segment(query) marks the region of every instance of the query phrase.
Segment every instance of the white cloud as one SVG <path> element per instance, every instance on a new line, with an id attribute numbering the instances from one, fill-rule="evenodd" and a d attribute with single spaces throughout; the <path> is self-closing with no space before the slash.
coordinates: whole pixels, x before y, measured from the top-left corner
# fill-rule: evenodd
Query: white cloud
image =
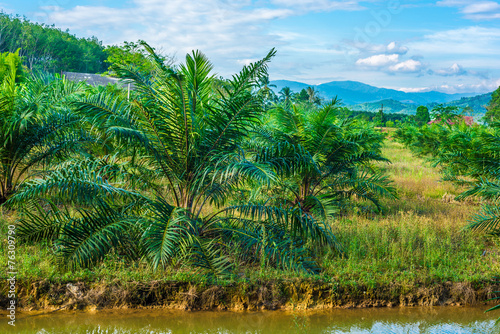
<path id="1" fill-rule="evenodd" d="M 465 7 L 462 11 L 463 13 L 468 14 L 486 13 L 494 11 L 498 11 L 500 8 L 500 4 L 499 4 L 495 2 L 487 1 L 488 2 L 473 3 L 466 6 Z"/>
<path id="2" fill-rule="evenodd" d="M 69 28 L 73 33 L 98 36 L 106 44 L 119 44 L 125 41 L 145 40 L 153 46 L 169 54 L 183 54 L 199 48 L 216 64 L 224 63 L 224 76 L 241 68 L 241 61 L 248 59 L 258 59 L 264 55 L 273 47 L 283 50 L 285 45 L 291 45 L 298 36 L 287 35 L 285 30 L 274 33 L 269 26 L 274 21 L 314 11 L 356 10 L 363 9 L 356 1 L 346 1 L 308 0 L 304 1 L 292 0 L 288 1 L 276 0 L 270 2 L 256 2 L 248 0 L 207 0 L 203 1 L 185 0 L 132 0 L 119 9 L 103 6 L 75 6 L 69 9 L 44 7 L 36 15 L 38 21 L 54 24 L 63 29 Z"/>
<path id="3" fill-rule="evenodd" d="M 237 63 L 242 65 L 244 66 L 247 66 L 259 60 L 260 59 L 254 58 L 252 59 L 239 59 L 238 58 Z"/>
<path id="4" fill-rule="evenodd" d="M 337 45 L 336 47 L 345 51 L 349 52 L 353 54 L 363 55 L 384 54 L 395 54 L 404 55 L 409 51 L 408 47 L 401 45 L 399 42 L 393 41 L 387 44 L 382 44 L 362 43 L 353 41 L 349 41 L 345 40 L 342 45 Z"/>
<path id="5" fill-rule="evenodd" d="M 424 66 L 420 61 L 416 60 L 410 59 L 396 64 L 389 67 L 389 71 L 394 72 L 398 72 L 413 73 L 420 72 L 423 68 Z"/>
<path id="6" fill-rule="evenodd" d="M 386 52 L 390 53 L 394 53 L 402 55 L 406 54 L 408 52 L 408 48 L 404 46 L 402 46 L 395 42 L 390 42 L 386 47 Z"/>
<path id="7" fill-rule="evenodd" d="M 500 78 L 492 81 L 483 81 L 476 83 L 471 84 L 463 83 L 442 83 L 442 84 L 423 87 L 406 87 L 394 88 L 406 92 L 420 92 L 437 91 L 446 93 L 450 94 L 465 93 L 473 93 L 482 94 L 486 92 L 491 92 L 497 89 L 500 85 Z"/>
<path id="8" fill-rule="evenodd" d="M 364 58 L 358 59 L 355 64 L 358 66 L 366 69 L 377 70 L 389 73 L 389 74 L 402 73 L 419 73 L 426 67 L 421 61 L 414 59 L 405 60 L 405 61 L 400 60 L 400 54 L 394 54 L 388 55 L 384 54 L 380 54 Z"/>
<path id="9" fill-rule="evenodd" d="M 392 88 L 394 89 L 409 93 L 415 93 L 428 92 L 432 90 L 431 88 L 427 87 L 400 87 L 398 88 Z"/>
<path id="10" fill-rule="evenodd" d="M 399 55 L 397 54 L 386 55 L 384 54 L 379 54 L 381 55 L 376 55 L 366 58 L 362 59 L 358 59 L 355 64 L 359 66 L 374 67 L 378 68 L 382 67 L 387 66 L 387 65 L 397 63 L 399 59 Z"/>
<path id="11" fill-rule="evenodd" d="M 500 3 L 493 1 L 477 1 L 477 2 L 457 0 L 444 0 L 442 1 L 438 1 L 437 5 L 441 6 L 452 7 L 456 7 L 460 9 L 460 12 L 464 14 L 465 18 L 473 20 L 485 20 L 500 19 Z"/>
<path id="12" fill-rule="evenodd" d="M 434 74 L 442 76 L 457 76 L 469 74 L 468 73 L 463 67 L 456 63 L 453 64 L 453 65 L 448 68 L 431 71 L 431 74 Z"/>

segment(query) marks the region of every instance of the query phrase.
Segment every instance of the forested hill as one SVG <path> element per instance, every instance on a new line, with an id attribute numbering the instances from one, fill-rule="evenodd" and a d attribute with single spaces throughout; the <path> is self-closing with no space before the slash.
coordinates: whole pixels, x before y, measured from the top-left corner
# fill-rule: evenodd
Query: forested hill
<path id="1" fill-rule="evenodd" d="M 393 113 L 415 114 L 417 108 L 419 104 L 404 103 L 391 99 L 374 102 L 364 103 L 348 106 L 352 109 L 355 110 L 371 112 L 376 112 L 382 108 L 384 112 Z M 445 106 L 455 106 L 462 110 L 464 110 L 477 115 L 484 115 L 486 112 L 486 107 L 491 99 L 492 93 L 488 93 L 471 97 L 462 97 L 461 99 L 445 103 L 442 104 Z M 431 109 L 440 104 L 441 103 L 433 102 L 434 103 L 422 104 Z"/>
<path id="2" fill-rule="evenodd" d="M 467 108 L 471 108 L 474 112 L 485 113 L 486 111 L 486 107 L 489 103 L 492 97 L 492 93 L 489 93 L 471 97 L 463 97 L 459 100 L 454 101 L 444 104 L 446 105 L 459 107 L 460 109 Z"/>
<path id="3" fill-rule="evenodd" d="M 97 73 L 101 73 L 106 71 L 109 64 L 105 62 L 108 56 L 102 43 L 96 37 L 86 38 L 78 38 L 68 32 L 55 27 L 31 22 L 25 18 L 0 13 L 0 52 L 16 52 L 19 48 L 19 52 L 25 66 L 32 70 L 38 70 L 55 73 L 63 71 L 74 72 Z"/>
<path id="4" fill-rule="evenodd" d="M 277 95 L 283 87 L 288 87 L 294 92 L 298 92 L 311 86 L 318 94 L 322 98 L 327 100 L 337 96 L 341 99 L 344 105 L 354 110 L 372 112 L 376 112 L 382 108 L 385 112 L 396 113 L 414 114 L 418 106 L 422 105 L 426 106 L 430 109 L 440 104 L 447 106 L 456 106 L 460 109 L 466 109 L 475 114 L 479 115 L 483 115 L 486 111 L 485 107 L 491 99 L 491 93 L 474 96 L 474 93 L 456 94 L 449 94 L 438 92 L 407 93 L 391 89 L 381 88 L 368 85 L 360 82 L 348 81 L 339 81 L 318 85 L 309 85 L 304 83 L 284 80 L 271 81 Z"/>

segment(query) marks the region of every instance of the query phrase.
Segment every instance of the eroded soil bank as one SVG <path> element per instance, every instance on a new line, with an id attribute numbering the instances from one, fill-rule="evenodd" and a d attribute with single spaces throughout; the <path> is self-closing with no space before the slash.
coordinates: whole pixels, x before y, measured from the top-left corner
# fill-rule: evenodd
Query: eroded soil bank
<path id="1" fill-rule="evenodd" d="M 65 310 L 78 309 L 83 310 L 115 308 L 165 308 L 189 310 L 266 310 L 289 309 L 314 309 L 370 307 L 466 305 L 476 305 L 496 296 L 494 291 L 500 291 L 500 285 L 488 283 L 455 283 L 449 282 L 424 286 L 410 286 L 397 285 L 372 287 L 358 286 L 342 286 L 336 283 L 301 280 L 279 280 L 266 282 L 240 283 L 229 284 L 224 286 L 165 281 L 139 282 L 116 282 L 112 283 L 92 282 L 63 282 L 53 283 L 45 280 L 34 282 L 17 282 L 18 307 L 23 310 Z M 5 309 L 9 301 L 5 287 L 1 292 L 0 299 L 1 307 Z"/>

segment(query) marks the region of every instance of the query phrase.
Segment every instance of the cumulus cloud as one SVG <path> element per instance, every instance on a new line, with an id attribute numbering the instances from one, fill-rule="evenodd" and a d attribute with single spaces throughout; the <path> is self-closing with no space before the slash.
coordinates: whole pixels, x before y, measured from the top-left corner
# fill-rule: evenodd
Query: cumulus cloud
<path id="1" fill-rule="evenodd" d="M 397 73 L 418 73 L 422 71 L 426 66 L 420 61 L 416 59 L 411 59 L 402 61 L 399 54 L 392 54 L 390 55 L 380 54 L 364 58 L 359 59 L 356 61 L 356 65 L 367 69 L 378 70 L 394 74 Z"/>
<path id="2" fill-rule="evenodd" d="M 380 68 L 388 65 L 391 64 L 397 63 L 399 59 L 399 55 L 397 54 L 386 55 L 384 54 L 378 54 L 380 55 L 375 55 L 367 58 L 361 59 L 356 60 L 356 65 L 361 66 Z"/>
<path id="3" fill-rule="evenodd" d="M 457 0 L 444 0 L 436 2 L 440 6 L 455 7 L 459 8 L 460 12 L 464 14 L 465 18 L 473 20 L 485 20 L 500 19 L 500 3 L 493 1 L 477 1 L 477 2 Z"/>
<path id="4" fill-rule="evenodd" d="M 417 60 L 410 59 L 405 61 L 404 61 L 391 66 L 388 68 L 390 72 L 396 72 L 415 73 L 420 72 L 424 67 L 424 66 L 421 62 Z"/>
<path id="5" fill-rule="evenodd" d="M 436 71 L 430 71 L 430 74 L 434 74 L 442 76 L 459 76 L 468 74 L 468 73 L 463 67 L 456 63 L 453 64 L 453 65 L 448 68 L 435 70 Z"/>

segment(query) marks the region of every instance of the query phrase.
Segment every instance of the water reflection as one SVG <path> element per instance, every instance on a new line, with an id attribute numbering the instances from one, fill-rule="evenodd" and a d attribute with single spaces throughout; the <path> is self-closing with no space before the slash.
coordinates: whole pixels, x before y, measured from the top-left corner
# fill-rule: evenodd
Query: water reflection
<path id="1" fill-rule="evenodd" d="M 77 312 L 59 312 L 48 314 L 25 313 L 19 315 L 15 328 L 7 328 L 7 332 L 51 334 L 62 333 L 115 334 L 142 333 L 146 334 L 195 333 L 219 334 L 234 333 L 312 333 L 357 334 L 379 333 L 410 334 L 428 333 L 443 334 L 462 334 L 466 333 L 483 334 L 500 333 L 499 328 L 495 327 L 494 314 L 484 314 L 484 308 L 457 308 L 443 307 L 441 308 L 397 308 L 314 311 L 237 312 L 191 312 L 160 310 L 124 310 L 102 311 L 93 313 Z M 0 327 L 5 329 L 6 321 Z"/>

